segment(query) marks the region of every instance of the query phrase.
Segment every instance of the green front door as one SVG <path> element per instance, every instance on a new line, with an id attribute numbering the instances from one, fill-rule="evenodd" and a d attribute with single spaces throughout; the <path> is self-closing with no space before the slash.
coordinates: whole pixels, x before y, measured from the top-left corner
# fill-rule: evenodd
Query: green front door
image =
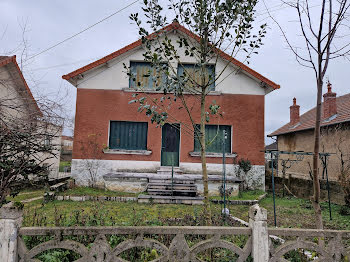
<path id="1" fill-rule="evenodd" d="M 161 161 L 161 166 L 179 166 L 179 156 L 180 134 L 180 125 L 178 124 L 164 124 L 162 128 L 162 140 Z"/>

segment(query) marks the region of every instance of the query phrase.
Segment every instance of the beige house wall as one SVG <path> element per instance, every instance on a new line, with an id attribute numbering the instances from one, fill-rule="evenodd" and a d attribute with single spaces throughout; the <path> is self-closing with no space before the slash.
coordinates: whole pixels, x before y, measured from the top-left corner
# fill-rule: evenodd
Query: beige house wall
<path id="1" fill-rule="evenodd" d="M 13 122 L 18 123 L 29 121 L 33 121 L 33 117 L 37 116 L 38 112 L 36 107 L 36 103 L 28 93 L 28 89 L 23 85 L 23 81 L 16 70 L 7 65 L 7 66 L 0 67 L 0 114 L 1 120 L 7 123 Z M 40 154 L 39 159 L 45 160 L 44 163 L 50 166 L 49 177 L 54 177 L 58 176 L 60 157 L 62 127 L 35 120 L 34 119 L 36 128 L 43 130 L 43 134 L 48 133 L 54 138 L 49 142 L 55 147 L 54 154 L 57 156 L 49 159 L 48 160 L 49 154 Z M 43 138 L 43 144 L 45 139 Z"/>
<path id="2" fill-rule="evenodd" d="M 322 152 L 337 153 L 330 156 L 328 164 L 328 175 L 330 180 L 336 181 L 338 180 L 341 164 L 340 159 L 339 146 L 350 158 L 350 124 L 345 124 L 343 128 L 335 127 L 323 128 L 321 132 L 320 151 Z M 278 136 L 278 150 L 289 151 L 298 151 L 313 152 L 314 142 L 314 130 L 307 130 Z M 312 156 L 305 156 L 302 161 L 292 163 L 291 168 L 287 169 L 287 174 L 290 174 L 294 177 L 310 179 L 309 172 L 312 167 Z M 296 159 L 295 156 L 280 155 L 279 159 Z M 320 177 L 322 180 L 322 165 L 319 159 L 319 167 Z M 282 166 L 280 160 L 278 168 L 280 177 L 282 174 Z"/>
<path id="3" fill-rule="evenodd" d="M 11 121 L 11 119 L 26 119 L 30 116 L 32 111 L 29 106 L 30 103 L 33 103 L 33 100 L 29 101 L 26 95 L 21 94 L 21 92 L 27 92 L 27 90 L 22 90 L 17 86 L 16 81 L 13 76 L 10 75 L 10 71 L 5 68 L 7 67 L 0 67 L 0 114 L 5 121 Z"/>

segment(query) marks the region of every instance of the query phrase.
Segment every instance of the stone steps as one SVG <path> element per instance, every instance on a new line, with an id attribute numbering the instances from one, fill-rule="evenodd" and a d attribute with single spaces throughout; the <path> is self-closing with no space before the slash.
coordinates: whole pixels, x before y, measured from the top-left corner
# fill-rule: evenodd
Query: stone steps
<path id="1" fill-rule="evenodd" d="M 170 178 L 160 178 L 155 179 L 151 178 L 153 179 L 149 179 L 149 183 L 154 184 L 170 184 L 172 183 L 172 179 Z M 195 184 L 195 182 L 194 180 L 174 178 L 173 181 L 174 184 Z"/>
<path id="2" fill-rule="evenodd" d="M 50 187 L 50 191 L 62 192 L 63 191 L 67 189 L 68 183 L 69 182 L 65 181 L 63 182 L 62 182 L 55 184 L 51 186 Z"/>
<path id="3" fill-rule="evenodd" d="M 139 195 L 138 198 L 138 203 L 150 203 L 169 204 L 179 204 L 198 205 L 202 205 L 203 203 L 203 197 L 199 197 L 179 196 L 169 196 L 149 195 Z"/>
<path id="4" fill-rule="evenodd" d="M 161 175 L 159 176 L 166 175 L 171 175 L 172 173 L 172 167 L 162 166 L 163 167 L 159 167 L 161 168 L 157 170 L 157 175 Z M 173 170 L 173 174 L 176 175 L 182 175 L 183 173 L 183 171 L 178 167 L 174 167 Z"/>
<path id="5" fill-rule="evenodd" d="M 196 196 L 196 190 L 162 190 L 154 189 L 150 189 L 146 191 L 151 195 L 163 196 L 165 195 L 170 196 L 174 195 L 175 196 L 189 196 L 193 197 Z"/>
<path id="6" fill-rule="evenodd" d="M 193 184 L 171 184 L 153 183 L 149 183 L 147 187 L 148 189 L 152 189 L 169 190 L 173 189 L 176 190 L 197 190 L 197 186 Z"/>

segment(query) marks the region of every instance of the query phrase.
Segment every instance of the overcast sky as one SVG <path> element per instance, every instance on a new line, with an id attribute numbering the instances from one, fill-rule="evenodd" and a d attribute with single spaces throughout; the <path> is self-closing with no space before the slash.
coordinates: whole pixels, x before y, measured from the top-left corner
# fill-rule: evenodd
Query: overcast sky
<path id="1" fill-rule="evenodd" d="M 49 0 L 0 0 L 0 56 L 12 50 L 22 41 L 22 31 L 19 24 L 27 24 L 27 31 L 26 36 L 29 45 L 28 56 L 36 54 L 76 33 L 129 4 L 134 0 Z M 136 40 L 138 36 L 136 26 L 130 23 L 128 16 L 140 9 L 141 4 L 137 3 L 82 34 L 36 57 L 25 68 L 25 76 L 35 93 L 48 93 L 54 95 L 58 92 L 69 94 L 66 100 L 66 111 L 74 117 L 76 88 L 60 77 L 99 58 L 115 51 Z M 297 63 L 292 53 L 287 47 L 277 27 L 268 16 L 262 2 L 257 5 L 257 22 L 267 22 L 269 27 L 263 46 L 258 54 L 251 59 L 250 67 L 275 82 L 281 85 L 281 89 L 266 95 L 265 124 L 265 134 L 267 135 L 289 121 L 289 107 L 292 102 L 292 98 L 296 97 L 302 114 L 315 106 L 315 99 L 316 89 L 314 75 L 312 70 L 302 67 Z M 333 89 L 339 96 L 350 92 L 349 76 L 350 72 L 350 62 L 341 58 L 331 62 L 327 75 L 333 85 Z M 286 30 L 293 41 L 298 45 L 298 34 L 295 13 L 281 5 L 279 0 L 270 0 L 266 1 L 274 16 Z M 18 49 L 14 54 L 20 57 L 21 53 Z M 266 139 L 266 144 L 270 143 L 271 139 Z M 312 1 L 316 6 L 319 1 Z M 31 80 L 36 79 L 36 85 Z M 70 134 L 66 129 L 65 133 Z"/>

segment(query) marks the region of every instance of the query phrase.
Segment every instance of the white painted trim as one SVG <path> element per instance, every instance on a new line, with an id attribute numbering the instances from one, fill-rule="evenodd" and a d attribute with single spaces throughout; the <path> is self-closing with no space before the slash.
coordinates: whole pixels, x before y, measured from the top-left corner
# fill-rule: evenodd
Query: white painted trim
<path id="1" fill-rule="evenodd" d="M 124 155 L 122 154 L 131 155 L 151 155 L 152 153 L 152 151 L 148 150 L 134 150 L 116 149 L 103 149 L 103 152 L 106 154 L 115 154 Z"/>
<path id="2" fill-rule="evenodd" d="M 163 94 L 164 93 L 163 91 L 149 90 L 148 89 L 142 90 L 138 90 L 131 88 L 122 88 L 121 90 L 125 92 L 136 93 L 159 93 Z M 222 95 L 222 92 L 220 91 L 209 91 L 208 95 L 216 95 L 214 96 Z M 185 94 L 191 94 L 193 93 L 187 92 L 186 91 L 182 93 Z M 174 92 L 167 92 L 171 94 Z"/>
<path id="3" fill-rule="evenodd" d="M 222 153 L 218 153 L 206 152 L 206 157 L 213 158 L 222 158 L 223 156 L 223 154 Z M 225 153 L 225 157 L 229 158 L 233 158 L 237 157 L 237 154 L 235 153 Z M 200 157 L 200 152 L 192 151 L 193 152 L 189 152 L 189 155 L 193 157 Z"/>

